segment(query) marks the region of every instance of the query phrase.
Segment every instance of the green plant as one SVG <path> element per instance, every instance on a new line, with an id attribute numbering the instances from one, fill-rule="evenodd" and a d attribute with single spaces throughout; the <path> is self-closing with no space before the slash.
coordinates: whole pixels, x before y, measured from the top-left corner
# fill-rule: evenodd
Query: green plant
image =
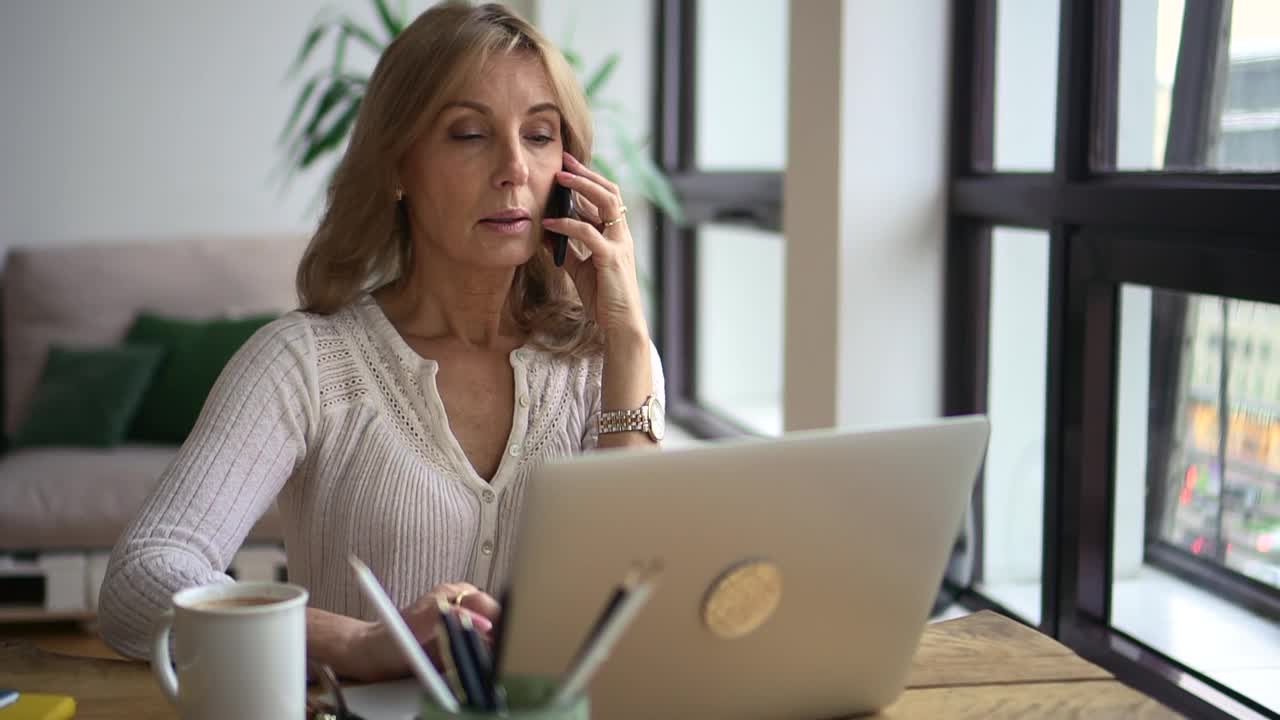
<path id="1" fill-rule="evenodd" d="M 371 0 L 381 25 L 375 32 L 346 15 L 324 10 L 310 26 L 289 73 L 291 79 L 296 78 L 324 41 L 332 38 L 332 59 L 329 66 L 315 72 L 302 85 L 279 141 L 285 148 L 285 164 L 288 175 L 311 168 L 322 158 L 342 150 L 355 120 L 368 83 L 368 77 L 347 67 L 346 52 L 351 43 L 362 45 L 377 55 L 404 29 L 410 19 L 403 0 L 395 10 L 384 0 Z M 628 191 L 643 197 L 677 222 L 683 222 L 683 211 L 668 179 L 646 151 L 649 139 L 637 139 L 630 130 L 625 110 L 617 103 L 604 99 L 604 89 L 621 59 L 618 53 L 612 53 L 597 67 L 589 71 L 579 54 L 567 48 L 562 50 L 566 60 L 578 76 L 598 127 L 603 126 L 620 156 L 611 159 L 594 152 L 591 162 L 601 173 Z"/>

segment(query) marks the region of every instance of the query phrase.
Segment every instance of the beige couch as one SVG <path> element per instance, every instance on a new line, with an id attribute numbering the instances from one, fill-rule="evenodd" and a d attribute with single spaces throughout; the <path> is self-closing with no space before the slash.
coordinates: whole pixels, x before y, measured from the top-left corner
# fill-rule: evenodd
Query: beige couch
<path id="1" fill-rule="evenodd" d="M 191 319 L 286 311 L 296 306 L 294 271 L 306 238 L 278 237 L 180 239 L 164 242 L 48 248 L 17 248 L 6 253 L 0 278 L 0 339 L 3 349 L 4 428 L 10 436 L 21 423 L 51 343 L 88 347 L 118 344 L 141 309 Z M 108 450 L 69 447 L 24 449 L 0 454 L 0 618 L 92 614 L 108 553 L 175 453 L 177 447 L 128 445 Z M 280 563 L 278 521 L 273 510 L 256 525 L 238 561 L 242 577 L 271 573 Z"/>

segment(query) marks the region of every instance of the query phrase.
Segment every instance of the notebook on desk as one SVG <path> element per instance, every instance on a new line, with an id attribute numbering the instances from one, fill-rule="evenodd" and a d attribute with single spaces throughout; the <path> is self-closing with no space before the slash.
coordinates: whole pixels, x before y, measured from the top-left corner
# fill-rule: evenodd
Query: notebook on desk
<path id="1" fill-rule="evenodd" d="M 590 686 L 594 718 L 825 718 L 881 709 L 901 693 L 985 452 L 989 423 L 980 416 L 858 432 L 821 431 L 768 440 L 743 441 L 665 452 L 604 453 L 543 465 L 531 478 L 521 523 L 500 661 L 502 672 L 557 676 L 563 672 L 615 584 L 633 563 L 657 560 L 665 567 L 658 587 Z"/>

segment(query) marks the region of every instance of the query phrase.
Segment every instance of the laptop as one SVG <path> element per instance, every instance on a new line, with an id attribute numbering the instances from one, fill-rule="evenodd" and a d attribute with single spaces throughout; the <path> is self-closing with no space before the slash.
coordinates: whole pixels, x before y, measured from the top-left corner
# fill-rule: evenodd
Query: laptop
<path id="1" fill-rule="evenodd" d="M 501 672 L 560 677 L 619 582 L 635 564 L 661 563 L 656 590 L 589 686 L 593 718 L 635 718 L 832 718 L 879 710 L 899 697 L 961 525 L 986 447 L 990 424 L 983 416 L 968 416 L 879 429 L 796 433 L 779 439 L 735 441 L 680 450 L 605 452 L 543 465 L 531 477 L 520 527 L 501 644 Z"/>

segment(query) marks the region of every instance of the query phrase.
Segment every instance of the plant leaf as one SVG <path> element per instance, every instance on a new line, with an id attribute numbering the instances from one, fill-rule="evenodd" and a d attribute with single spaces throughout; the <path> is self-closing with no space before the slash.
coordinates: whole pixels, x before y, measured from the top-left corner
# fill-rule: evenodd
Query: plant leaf
<path id="1" fill-rule="evenodd" d="M 373 0 L 376 9 L 386 31 L 389 39 L 393 39 L 398 36 L 403 29 L 403 24 L 391 11 L 386 0 Z"/>
<path id="2" fill-rule="evenodd" d="M 651 200 L 677 224 L 682 225 L 686 222 L 682 206 L 674 189 L 667 177 L 652 161 L 648 161 L 646 171 L 644 175 L 649 186 L 652 196 Z"/>
<path id="3" fill-rule="evenodd" d="M 590 99 L 605 84 L 616 67 L 620 59 L 619 54 L 615 52 L 610 54 L 599 68 L 595 72 L 585 86 L 584 92 Z"/>
<path id="4" fill-rule="evenodd" d="M 600 154 L 593 154 L 592 163 L 607 179 L 616 184 L 620 184 L 619 177 L 616 171 L 609 162 L 607 162 Z"/>
<path id="5" fill-rule="evenodd" d="M 590 98 L 589 105 L 593 111 L 597 111 L 621 113 L 625 111 L 620 103 L 613 101 L 608 101 Z"/>
<path id="6" fill-rule="evenodd" d="M 634 141 L 630 138 L 626 128 L 619 122 L 614 120 L 609 123 L 629 171 L 632 177 L 639 181 L 639 192 L 679 224 L 684 223 L 684 213 L 673 187 L 657 165 L 644 150 L 643 145 Z"/>
<path id="7" fill-rule="evenodd" d="M 367 87 L 369 77 L 348 72 L 340 74 L 339 79 L 351 86 L 363 89 Z"/>
<path id="8" fill-rule="evenodd" d="M 314 93 L 319 81 L 320 77 L 313 77 L 304 86 L 301 93 L 295 103 L 285 127 L 278 142 L 283 142 L 293 131 L 297 125 L 306 104 Z"/>
<path id="9" fill-rule="evenodd" d="M 583 69 L 582 59 L 579 54 L 574 51 L 565 49 L 567 50 L 562 50 L 563 56 L 572 69 L 577 73 L 581 73 Z"/>
<path id="10" fill-rule="evenodd" d="M 328 30 L 327 26 L 317 19 L 316 24 L 307 34 L 295 60 L 287 74 L 290 77 L 294 76 L 305 62 Z"/>
<path id="11" fill-rule="evenodd" d="M 333 109 L 346 97 L 350 94 L 349 86 L 340 80 L 334 80 L 320 97 L 310 121 L 303 132 L 309 139 L 314 137 L 327 114 Z"/>
<path id="12" fill-rule="evenodd" d="M 341 74 L 345 59 L 347 41 L 350 35 L 349 31 L 345 27 L 341 27 L 338 32 L 338 37 L 336 42 L 333 63 L 330 71 L 333 76 L 338 76 Z"/>
<path id="13" fill-rule="evenodd" d="M 367 29 L 348 17 L 344 17 L 339 21 L 342 28 L 348 32 L 354 37 L 359 40 L 370 50 L 376 54 L 380 55 L 385 48 L 385 44 L 377 39 L 374 33 Z"/>
<path id="14" fill-rule="evenodd" d="M 361 98 L 355 98 L 350 103 L 346 110 L 331 127 L 327 129 L 323 135 L 310 145 L 299 164 L 300 168 L 305 169 L 315 162 L 324 153 L 334 150 L 346 137 L 358 113 L 361 102 Z"/>

